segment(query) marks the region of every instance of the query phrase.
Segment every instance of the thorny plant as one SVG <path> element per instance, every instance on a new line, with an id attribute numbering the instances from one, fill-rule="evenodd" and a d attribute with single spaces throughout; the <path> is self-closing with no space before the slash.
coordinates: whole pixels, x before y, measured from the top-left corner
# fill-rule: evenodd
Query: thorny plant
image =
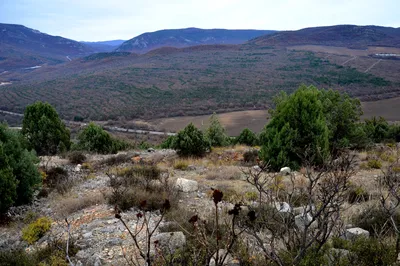
<path id="1" fill-rule="evenodd" d="M 155 249 L 157 249 L 157 241 L 152 241 L 152 237 L 161 223 L 166 213 L 171 207 L 170 203 L 167 198 L 164 202 L 163 207 L 161 211 L 161 216 L 155 223 L 153 227 L 151 227 L 150 221 L 152 218 L 151 212 L 145 212 L 144 210 L 146 207 L 146 200 L 141 201 L 140 211 L 136 215 L 137 220 L 135 224 L 135 227 L 132 231 L 124 220 L 123 220 L 120 209 L 116 206 L 115 209 L 115 217 L 121 221 L 121 222 L 127 230 L 133 241 L 136 249 L 139 254 L 140 258 L 144 260 L 147 266 L 152 266 L 151 249 L 151 245 L 153 244 Z M 138 257 L 136 252 L 134 256 L 128 257 L 124 248 L 122 247 L 124 257 L 129 265 L 141 265 Z M 144 240 L 145 245 L 144 247 L 140 245 L 140 241 L 144 238 L 142 237 L 143 231 L 145 235 Z"/>
<path id="2" fill-rule="evenodd" d="M 330 236 L 341 233 L 343 223 L 340 216 L 344 202 L 346 201 L 349 179 L 354 173 L 354 155 L 344 152 L 339 158 L 327 160 L 324 164 L 317 169 L 312 164 L 314 158 L 308 158 L 306 153 L 303 160 L 305 169 L 299 177 L 292 173 L 286 178 L 287 182 L 282 184 L 277 184 L 282 178 L 280 173 L 274 173 L 269 171 L 268 163 L 264 163 L 257 167 L 243 169 L 247 182 L 254 186 L 259 194 L 258 207 L 251 209 L 248 215 L 250 222 L 245 222 L 241 225 L 249 235 L 253 236 L 259 249 L 263 252 L 266 262 L 272 261 L 280 265 L 284 265 L 283 257 L 289 255 L 292 259 L 291 264 L 298 265 L 311 247 L 319 251 L 327 241 Z M 299 205 L 298 215 L 295 215 L 292 206 Z"/>
<path id="3" fill-rule="evenodd" d="M 380 190 L 381 197 L 380 201 L 381 205 L 385 211 L 390 222 L 396 234 L 396 253 L 399 254 L 400 252 L 400 225 L 396 224 L 395 217 L 396 213 L 398 213 L 400 204 L 400 151 L 398 147 L 392 152 L 396 152 L 396 160 L 387 167 L 378 178 L 378 182 Z"/>

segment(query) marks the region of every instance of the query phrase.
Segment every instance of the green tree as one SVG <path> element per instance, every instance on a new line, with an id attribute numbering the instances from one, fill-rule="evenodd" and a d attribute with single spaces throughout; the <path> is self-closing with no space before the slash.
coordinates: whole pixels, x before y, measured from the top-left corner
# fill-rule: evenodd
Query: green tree
<path id="1" fill-rule="evenodd" d="M 276 170 L 283 166 L 289 166 L 295 169 L 301 166 L 303 154 L 307 151 L 307 156 L 315 164 L 319 164 L 328 155 L 329 149 L 329 132 L 324 113 L 324 109 L 321 100 L 321 92 L 313 86 L 307 87 L 303 85 L 290 96 L 283 92 L 275 99 L 276 108 L 270 111 L 271 119 L 264 129 L 260 137 L 262 145 L 260 153 L 260 158 L 265 161 L 270 163 L 271 167 Z"/>
<path id="2" fill-rule="evenodd" d="M 373 117 L 370 119 L 366 119 L 364 125 L 364 129 L 367 135 L 374 143 L 378 143 L 381 142 L 387 138 L 389 134 L 390 127 L 387 121 L 382 117 L 376 118 L 378 117 Z"/>
<path id="3" fill-rule="evenodd" d="M 323 107 L 323 111 L 329 132 L 329 142 L 333 153 L 335 153 L 338 149 L 351 146 L 352 139 L 351 139 L 357 129 L 357 123 L 359 122 L 362 111 L 360 102 L 358 99 L 352 98 L 345 93 L 339 93 L 338 91 L 328 90 L 324 90 L 320 90 L 319 98 Z"/>
<path id="4" fill-rule="evenodd" d="M 238 144 L 242 144 L 250 146 L 254 146 L 258 144 L 258 139 L 255 133 L 250 130 L 251 129 L 245 128 L 235 140 L 235 143 Z"/>
<path id="5" fill-rule="evenodd" d="M 204 136 L 202 132 L 198 129 L 191 123 L 187 126 L 176 135 L 173 141 L 172 148 L 177 150 L 178 154 L 184 156 L 188 156 L 192 155 L 197 156 L 202 156 L 210 147 L 209 143 Z"/>
<path id="6" fill-rule="evenodd" d="M 210 121 L 210 124 L 206 131 L 205 136 L 208 141 L 209 141 L 211 146 L 214 147 L 219 147 L 228 145 L 229 141 L 229 140 L 226 134 L 225 135 L 225 130 L 219 121 L 217 116 L 216 113 L 213 113 L 210 118 L 209 123 Z"/>
<path id="7" fill-rule="evenodd" d="M 36 166 L 38 160 L 36 156 L 27 150 L 21 140 L 20 133 L 10 130 L 6 125 L 0 124 L 0 212 L 4 212 L 11 206 L 29 203 L 32 199 L 34 191 L 41 185 L 41 177 Z"/>
<path id="8" fill-rule="evenodd" d="M 35 150 L 38 155 L 53 155 L 60 151 L 63 149 L 69 149 L 70 145 L 70 133 L 59 117 L 55 109 L 49 103 L 37 102 L 28 106 L 27 106 L 25 110 L 22 129 L 22 133 L 29 143 L 29 147 Z"/>
<path id="9" fill-rule="evenodd" d="M 91 152 L 101 153 L 104 154 L 110 153 L 114 153 L 119 149 L 115 145 L 114 141 L 109 133 L 99 126 L 92 122 L 80 132 L 78 136 L 78 144 L 77 142 L 78 149 L 85 150 Z"/>

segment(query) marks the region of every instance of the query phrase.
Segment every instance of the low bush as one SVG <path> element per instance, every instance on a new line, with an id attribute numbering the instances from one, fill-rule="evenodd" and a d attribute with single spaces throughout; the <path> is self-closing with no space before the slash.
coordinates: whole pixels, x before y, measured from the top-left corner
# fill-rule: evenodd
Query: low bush
<path id="1" fill-rule="evenodd" d="M 191 123 L 187 126 L 175 136 L 172 146 L 173 149 L 177 150 L 177 153 L 182 156 L 203 156 L 210 148 L 210 143 L 206 139 L 202 132 L 198 129 Z"/>
<path id="2" fill-rule="evenodd" d="M 105 203 L 104 195 L 102 193 L 98 192 L 99 193 L 91 193 L 82 197 L 78 198 L 71 198 L 73 197 L 65 198 L 59 202 L 58 206 L 56 207 L 56 211 L 60 214 L 65 215 L 63 216 L 68 215 L 88 207 L 93 206 L 99 204 Z"/>
<path id="3" fill-rule="evenodd" d="M 39 249 L 29 252 L 22 250 L 0 251 L 0 266 L 21 266 L 68 266 L 69 264 L 66 260 L 65 256 L 66 244 L 64 241 L 51 241 L 45 248 Z M 77 247 L 75 246 L 73 242 L 69 242 L 69 253 L 68 251 L 70 257 L 74 256 L 78 251 Z"/>
<path id="4" fill-rule="evenodd" d="M 177 201 L 177 193 L 169 183 L 168 178 L 169 178 L 168 173 L 163 173 L 156 165 L 135 165 L 129 167 L 112 169 L 108 174 L 110 181 L 109 183 L 112 190 L 111 194 L 107 195 L 107 199 L 110 204 L 117 205 L 122 210 L 126 210 L 132 207 L 141 207 L 147 210 L 157 210 L 162 208 L 166 198 L 174 205 Z"/>
<path id="5" fill-rule="evenodd" d="M 46 173 L 46 177 L 43 182 L 45 186 L 51 190 L 55 189 L 58 193 L 63 194 L 65 194 L 70 189 L 72 184 L 72 180 L 70 180 L 68 173 L 64 168 L 60 167 L 53 167 L 55 168 L 50 168 Z"/>
<path id="6" fill-rule="evenodd" d="M 379 160 L 373 159 L 372 159 L 368 161 L 367 166 L 372 169 L 380 169 L 382 168 L 382 164 Z"/>
<path id="7" fill-rule="evenodd" d="M 52 221 L 49 218 L 45 217 L 41 217 L 34 222 L 30 224 L 23 228 L 22 233 L 22 239 L 31 244 L 35 243 L 37 241 L 42 237 L 50 230 Z"/>
<path id="8" fill-rule="evenodd" d="M 122 164 L 131 161 L 131 156 L 127 154 L 117 154 L 119 155 L 114 155 L 100 161 L 99 164 L 100 165 L 105 165 L 110 166 Z"/>
<path id="9" fill-rule="evenodd" d="M 389 218 L 387 213 L 383 210 L 381 206 L 377 205 L 371 205 L 364 211 L 352 219 L 352 224 L 356 226 L 364 229 L 369 231 L 371 235 L 378 235 L 382 233 L 387 233 L 394 234 L 395 232 L 394 228 L 393 228 L 391 223 L 389 222 Z M 396 224 L 400 224 L 400 213 L 398 210 L 394 217 Z"/>
<path id="10" fill-rule="evenodd" d="M 250 150 L 247 151 L 243 153 L 243 159 L 245 163 L 256 164 L 259 157 L 259 151 L 254 149 Z"/>
<path id="11" fill-rule="evenodd" d="M 85 154 L 80 151 L 72 151 L 68 156 L 70 163 L 75 164 L 82 164 L 86 159 L 86 158 Z"/>
<path id="12" fill-rule="evenodd" d="M 373 265 L 395 265 L 397 257 L 395 245 L 394 241 L 387 239 L 383 241 L 375 238 L 359 238 L 354 241 L 345 240 L 340 238 L 332 238 L 332 245 L 334 248 L 343 249 L 350 251 L 349 255 L 346 259 L 348 263 L 340 265 L 360 265 L 364 266 Z"/>
<path id="13" fill-rule="evenodd" d="M 188 166 L 188 162 L 183 160 L 178 160 L 174 162 L 174 166 L 173 164 L 174 169 L 181 170 L 187 170 L 189 165 Z"/>

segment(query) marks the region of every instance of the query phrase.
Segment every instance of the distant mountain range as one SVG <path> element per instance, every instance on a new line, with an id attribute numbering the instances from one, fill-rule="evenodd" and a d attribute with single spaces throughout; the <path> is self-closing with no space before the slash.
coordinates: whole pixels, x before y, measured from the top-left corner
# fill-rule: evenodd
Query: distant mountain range
<path id="1" fill-rule="evenodd" d="M 186 29 L 177 29 L 163 30 L 152 32 L 142 34 L 123 43 L 118 47 L 116 51 L 121 51 L 139 53 L 144 53 L 162 47 L 171 47 L 180 48 L 200 45 L 223 44 L 242 44 L 249 40 L 263 35 L 267 35 L 276 32 L 271 30 L 237 30 L 215 29 L 184 28 Z"/>
<path id="2" fill-rule="evenodd" d="M 73 58 L 87 55 L 96 51 L 88 46 L 80 43 L 76 41 L 57 36 L 53 36 L 43 33 L 37 30 L 31 29 L 21 25 L 7 24 L 0 24 L 0 70 L 4 67 L 12 68 L 29 67 L 49 63 L 54 64 L 69 61 Z"/>
<path id="3" fill-rule="evenodd" d="M 125 40 L 111 40 L 110 41 L 106 41 L 90 42 L 86 42 L 84 41 L 80 42 L 91 47 L 95 50 L 99 52 L 111 52 L 118 48 Z"/>
<path id="4" fill-rule="evenodd" d="M 266 108 L 278 91 L 291 92 L 302 83 L 345 91 L 363 100 L 373 100 L 400 96 L 400 60 L 373 57 L 378 53 L 400 55 L 400 29 L 387 27 L 343 25 L 280 32 L 244 30 L 205 30 L 193 28 L 176 30 L 165 30 L 143 34 L 125 42 L 111 52 L 98 52 L 102 49 L 110 49 L 121 41 L 82 43 L 41 33 L 23 26 L 0 24 L 0 109 L 22 112 L 27 104 L 39 100 L 51 102 L 63 116 L 72 119 L 76 114 L 88 120 L 120 119 L 123 115 L 126 119 L 206 114 L 220 112 Z"/>
<path id="5" fill-rule="evenodd" d="M 264 35 L 249 41 L 249 44 L 252 44 L 260 46 L 273 46 L 277 45 L 281 46 L 304 45 L 320 45 L 344 47 L 356 49 L 365 49 L 370 46 L 400 47 L 400 28 L 396 28 L 375 26 L 336 25 L 336 26 L 319 27 L 307 28 L 295 31 L 283 31 L 268 35 Z"/>

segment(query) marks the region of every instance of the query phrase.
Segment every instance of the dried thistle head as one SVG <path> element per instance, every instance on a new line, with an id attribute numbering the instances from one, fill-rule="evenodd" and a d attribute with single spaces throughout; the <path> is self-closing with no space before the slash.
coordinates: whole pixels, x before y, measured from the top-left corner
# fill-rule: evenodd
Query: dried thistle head
<path id="1" fill-rule="evenodd" d="M 256 220 L 256 214 L 254 210 L 250 210 L 252 211 L 249 211 L 247 215 L 250 221 L 252 222 Z"/>
<path id="2" fill-rule="evenodd" d="M 171 207 L 170 201 L 167 199 L 165 199 L 165 200 L 162 207 L 163 209 L 163 211 L 168 211 Z"/>
<path id="3" fill-rule="evenodd" d="M 213 200 L 216 205 L 220 202 L 222 201 L 223 196 L 223 192 L 217 189 L 214 189 L 213 192 L 212 196 Z"/>
<path id="4" fill-rule="evenodd" d="M 198 215 L 195 215 L 191 217 L 188 222 L 193 224 L 194 225 L 199 219 Z"/>
<path id="5" fill-rule="evenodd" d="M 234 208 L 228 211 L 229 216 L 230 215 L 234 215 L 235 216 L 239 215 L 239 213 L 241 209 L 241 205 L 239 204 L 235 204 Z"/>
<path id="6" fill-rule="evenodd" d="M 144 209 L 146 207 L 147 203 L 147 201 L 146 200 L 142 200 L 139 205 L 140 209 Z"/>
<path id="7" fill-rule="evenodd" d="M 115 218 L 120 219 L 121 219 L 121 214 L 120 216 L 121 211 L 119 207 L 116 205 L 114 207 Z"/>

